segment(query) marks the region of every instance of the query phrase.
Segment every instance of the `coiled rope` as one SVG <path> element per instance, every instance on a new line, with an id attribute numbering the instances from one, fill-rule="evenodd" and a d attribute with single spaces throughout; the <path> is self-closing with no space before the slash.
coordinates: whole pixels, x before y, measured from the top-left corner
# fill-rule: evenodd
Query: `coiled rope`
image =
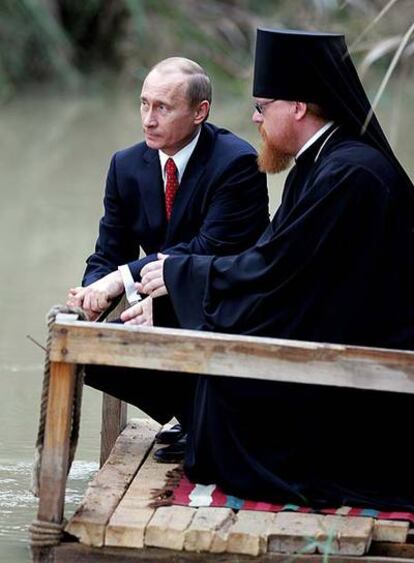
<path id="1" fill-rule="evenodd" d="M 52 547 L 60 544 L 63 532 L 63 529 L 66 524 L 66 520 L 59 524 L 45 521 L 34 520 L 29 528 L 30 536 L 30 543 L 32 547 Z"/>
<path id="2" fill-rule="evenodd" d="M 35 457 L 32 474 L 31 491 L 37 498 L 39 494 L 40 469 L 41 465 L 45 433 L 46 419 L 50 378 L 50 355 L 52 336 L 52 329 L 56 320 L 56 316 L 61 313 L 70 314 L 76 314 L 80 320 L 86 320 L 86 316 L 82 309 L 78 308 L 56 305 L 49 312 L 47 316 L 48 334 L 45 360 L 38 433 L 36 442 Z M 79 433 L 83 380 L 84 371 L 83 366 L 77 365 L 76 380 L 72 410 L 71 428 L 69 449 L 68 474 L 73 461 L 78 441 Z M 29 528 L 30 537 L 32 546 L 50 546 L 59 545 L 65 523 L 54 523 L 45 521 L 35 520 Z"/>

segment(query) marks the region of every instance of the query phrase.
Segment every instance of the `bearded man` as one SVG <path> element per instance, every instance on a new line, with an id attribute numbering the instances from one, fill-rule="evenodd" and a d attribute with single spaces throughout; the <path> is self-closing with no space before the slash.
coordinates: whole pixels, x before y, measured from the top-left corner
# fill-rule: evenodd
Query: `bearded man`
<path id="1" fill-rule="evenodd" d="M 393 154 L 375 117 L 348 53 L 343 35 L 258 29 L 254 81 L 255 111 L 252 117 L 264 140 L 259 159 L 260 168 L 269 172 L 281 171 L 294 158 L 295 164 L 286 181 L 281 204 L 270 225 L 252 249 L 232 257 L 164 256 L 143 268 L 141 290 L 154 296 L 168 292 L 181 326 L 187 328 L 301 340 L 394 348 L 414 349 L 414 209 L 413 186 Z M 218 484 L 230 495 L 279 503 L 290 502 L 321 507 L 340 505 L 414 509 L 412 478 L 414 465 L 406 449 L 414 404 L 412 396 L 310 385 L 205 377 L 199 379 L 184 468 L 191 481 Z M 392 435 L 392 452 L 383 441 L 386 435 Z"/>

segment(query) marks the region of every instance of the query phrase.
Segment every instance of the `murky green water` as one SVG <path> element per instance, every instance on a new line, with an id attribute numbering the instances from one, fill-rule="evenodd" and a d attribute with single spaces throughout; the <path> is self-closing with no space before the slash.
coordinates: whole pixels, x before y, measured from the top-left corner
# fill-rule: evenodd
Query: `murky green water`
<path id="1" fill-rule="evenodd" d="M 102 209 L 101 201 L 104 179 L 111 154 L 119 148 L 127 146 L 141 138 L 136 99 L 132 93 L 92 94 L 64 97 L 40 92 L 0 108 L 0 159 L 2 204 L 0 210 L 1 277 L 0 376 L 0 561 L 13 563 L 28 560 L 27 528 L 34 517 L 37 503 L 29 491 L 33 446 L 36 435 L 43 366 L 43 352 L 27 339 L 26 334 L 44 344 L 46 336 L 44 318 L 51 306 L 65 300 L 67 288 L 80 281 L 85 258 L 92 250 Z M 82 414 L 81 439 L 68 488 L 66 515 L 70 513 L 79 500 L 86 483 L 96 470 L 99 449 L 100 397 L 94 391 L 86 389 Z M 213 110 L 212 121 L 231 128 L 258 144 L 257 134 L 250 124 L 251 103 L 233 101 Z M 408 95 L 400 137 L 399 153 L 405 165 L 414 164 L 412 99 Z M 272 180 L 272 208 L 276 207 L 283 178 Z"/>
<path id="2" fill-rule="evenodd" d="M 135 102 L 132 96 L 89 95 L 62 98 L 56 95 L 38 95 L 19 100 L 0 109 L 0 149 L 2 206 L 0 211 L 1 271 L 0 404 L 0 561 L 14 562 L 28 560 L 27 528 L 34 516 L 37 503 L 29 491 L 34 442 L 36 435 L 43 368 L 43 352 L 25 337 L 29 334 L 43 345 L 46 339 L 44 316 L 52 305 L 64 301 L 67 288 L 80 280 L 85 258 L 92 248 L 101 211 L 102 187 L 110 156 L 117 148 L 133 143 L 139 134 Z M 98 467 L 100 400 L 98 393 L 86 389 L 82 417 L 81 440 L 68 489 L 67 514 L 79 500 L 86 482 Z"/>

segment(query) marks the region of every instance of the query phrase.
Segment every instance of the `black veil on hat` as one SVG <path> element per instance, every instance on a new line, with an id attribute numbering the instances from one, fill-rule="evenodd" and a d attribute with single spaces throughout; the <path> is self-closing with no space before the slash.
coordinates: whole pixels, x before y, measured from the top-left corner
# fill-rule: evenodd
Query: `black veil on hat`
<path id="1" fill-rule="evenodd" d="M 308 102 L 320 104 L 336 122 L 346 127 L 350 131 L 381 151 L 385 156 L 393 161 L 401 172 L 414 197 L 413 185 L 394 154 L 376 117 L 373 113 L 366 128 L 363 130 L 367 117 L 372 111 L 371 105 L 365 92 L 352 61 L 342 34 L 259 28 L 257 34 L 253 89 L 253 96 L 263 98 Z"/>

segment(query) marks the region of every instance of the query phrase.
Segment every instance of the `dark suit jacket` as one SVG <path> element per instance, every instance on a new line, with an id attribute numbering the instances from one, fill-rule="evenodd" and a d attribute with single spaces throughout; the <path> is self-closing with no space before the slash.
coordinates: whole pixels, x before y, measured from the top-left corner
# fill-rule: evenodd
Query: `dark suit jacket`
<path id="1" fill-rule="evenodd" d="M 143 142 L 118 152 L 113 156 L 108 174 L 104 201 L 105 213 L 100 222 L 99 233 L 94 254 L 89 257 L 82 285 L 88 285 L 115 270 L 119 265 L 128 264 L 135 279 L 139 280 L 139 273 L 144 264 L 156 258 L 156 253 L 160 251 L 170 254 L 228 255 L 236 254 L 252 245 L 269 224 L 268 199 L 265 175 L 257 171 L 256 152 L 248 143 L 228 131 L 207 123 L 202 126 L 201 135 L 186 168 L 177 193 L 170 221 L 166 221 L 164 191 L 158 152 L 150 148 Z M 139 246 L 148 256 L 139 260 Z M 157 324 L 172 324 L 157 318 Z"/>

